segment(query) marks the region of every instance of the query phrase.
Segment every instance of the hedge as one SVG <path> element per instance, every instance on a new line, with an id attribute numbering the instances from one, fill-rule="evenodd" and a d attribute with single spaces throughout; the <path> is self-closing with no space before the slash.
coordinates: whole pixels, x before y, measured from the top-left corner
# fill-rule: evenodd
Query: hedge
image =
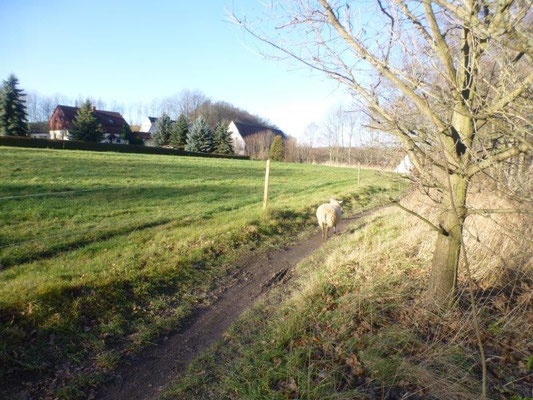
<path id="1" fill-rule="evenodd" d="M 31 148 L 44 148 L 74 150 L 80 150 L 127 153 L 136 153 L 183 156 L 206 157 L 219 158 L 242 159 L 249 160 L 250 156 L 231 155 L 208 153 L 198 153 L 174 149 L 157 147 L 149 147 L 141 145 L 123 144 L 95 143 L 91 142 L 55 140 L 13 136 L 0 136 L 0 146 L 28 147 Z"/>

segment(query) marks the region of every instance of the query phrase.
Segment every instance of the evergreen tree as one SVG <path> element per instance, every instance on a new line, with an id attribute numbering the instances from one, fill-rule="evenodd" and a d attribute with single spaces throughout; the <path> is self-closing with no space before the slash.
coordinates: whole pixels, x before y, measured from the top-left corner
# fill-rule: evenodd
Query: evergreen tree
<path id="1" fill-rule="evenodd" d="M 172 128 L 173 123 L 169 116 L 165 113 L 163 113 L 160 118 L 157 119 L 156 126 L 156 132 L 152 136 L 153 143 L 157 146 L 161 146 L 168 145 L 170 139 Z"/>
<path id="2" fill-rule="evenodd" d="M 122 140 L 125 140 L 129 143 L 127 144 L 132 144 L 134 137 L 130 127 L 128 124 L 123 124 L 120 130 L 120 136 Z"/>
<path id="3" fill-rule="evenodd" d="M 199 116 L 192 125 L 192 126 L 187 138 L 187 144 L 184 150 L 195 152 L 211 153 L 215 150 L 214 135 L 207 122 L 202 116 Z"/>
<path id="4" fill-rule="evenodd" d="M 229 132 L 228 128 L 228 124 L 222 121 L 216 126 L 214 134 L 215 144 L 215 152 L 222 154 L 233 154 L 233 140 L 231 136 L 231 132 Z"/>
<path id="5" fill-rule="evenodd" d="M 282 136 L 276 135 L 273 140 L 271 144 L 270 151 L 269 155 L 272 160 L 279 161 L 283 161 L 284 157 L 284 148 Z"/>
<path id="6" fill-rule="evenodd" d="M 178 119 L 173 125 L 170 139 L 170 143 L 176 148 L 183 150 L 187 143 L 187 137 L 189 132 L 187 120 L 184 114 L 181 114 Z"/>
<path id="7" fill-rule="evenodd" d="M 75 119 L 70 127 L 69 132 L 73 139 L 78 140 L 92 142 L 101 142 L 103 135 L 102 127 L 93 114 L 92 109 L 92 103 L 87 99 L 81 106 L 78 111 Z"/>
<path id="8" fill-rule="evenodd" d="M 25 95 L 22 89 L 16 88 L 19 82 L 15 75 L 11 74 L 4 82 L 0 96 L 0 135 L 19 136 L 26 136 L 28 133 L 28 125 L 25 101 L 22 99 Z"/>

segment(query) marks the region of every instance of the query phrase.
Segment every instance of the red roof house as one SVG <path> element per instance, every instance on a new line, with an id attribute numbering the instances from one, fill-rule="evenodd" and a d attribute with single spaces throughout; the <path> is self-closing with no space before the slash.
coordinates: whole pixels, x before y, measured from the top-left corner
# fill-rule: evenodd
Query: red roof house
<path id="1" fill-rule="evenodd" d="M 79 108 L 70 106 L 58 105 L 49 119 L 50 139 L 71 140 L 71 138 L 68 131 L 76 117 Z M 93 108 L 92 113 L 103 128 L 104 136 L 102 140 L 103 143 L 128 143 L 120 138 L 120 132 L 123 125 L 128 125 L 120 113 L 116 112 L 101 110 L 97 110 Z"/>

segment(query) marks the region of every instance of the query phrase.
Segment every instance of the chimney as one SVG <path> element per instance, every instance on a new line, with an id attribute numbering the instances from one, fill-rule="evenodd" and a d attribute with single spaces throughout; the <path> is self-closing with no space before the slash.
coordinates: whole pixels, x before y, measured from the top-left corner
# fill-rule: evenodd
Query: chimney
<path id="1" fill-rule="evenodd" d="M 92 112 L 96 111 L 96 109 L 94 105 L 91 105 L 90 110 Z"/>

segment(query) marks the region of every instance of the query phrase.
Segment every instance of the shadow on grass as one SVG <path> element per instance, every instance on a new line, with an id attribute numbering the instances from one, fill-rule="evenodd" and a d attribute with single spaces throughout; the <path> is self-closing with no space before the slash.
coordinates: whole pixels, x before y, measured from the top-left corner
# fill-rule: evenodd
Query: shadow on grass
<path id="1" fill-rule="evenodd" d="M 211 218 L 222 212 L 251 204 L 250 200 L 242 201 L 241 196 L 249 189 L 245 186 L 224 186 L 208 184 L 199 184 L 175 188 L 163 187 L 133 188 L 119 187 L 100 192 L 86 192 L 84 201 L 90 206 L 77 204 L 75 209 L 62 209 L 58 210 L 51 208 L 56 204 L 56 200 L 52 200 L 50 205 L 44 205 L 42 198 L 32 198 L 7 200 L 19 203 L 17 209 L 21 207 L 20 202 L 24 201 L 22 207 L 33 208 L 32 202 L 38 202 L 41 208 L 50 208 L 48 218 L 59 218 L 68 219 L 77 217 L 81 207 L 87 215 L 87 219 L 98 219 L 99 214 L 105 214 L 110 208 L 101 208 L 100 204 L 112 204 L 116 199 L 132 206 L 152 204 L 162 204 L 164 209 L 171 213 L 173 208 L 168 203 L 169 199 L 175 200 L 177 210 L 181 206 L 194 204 L 200 200 L 208 204 L 216 204 L 222 196 L 231 199 L 236 199 L 234 203 L 221 207 L 209 206 L 213 209 L 204 211 L 201 215 L 202 219 Z M 140 224 L 124 226 L 113 229 L 96 231 L 75 231 L 67 238 L 68 233 L 41 237 L 35 239 L 7 242 L 6 238 L 0 237 L 0 270 L 8 268 L 18 264 L 28 263 L 39 259 L 47 259 L 63 253 L 78 249 L 82 247 L 136 231 L 156 227 L 175 221 L 178 216 L 174 216 L 146 222 Z M 143 211 L 131 209 L 132 219 Z M 9 207 L 0 219 L 9 220 Z M 182 221 L 183 226 L 194 222 L 189 219 Z M 98 213 L 91 213 L 90 207 L 98 209 Z M 16 229 L 16 222 L 8 229 Z M 29 247 L 37 243 L 42 245 Z"/>
<path id="2" fill-rule="evenodd" d="M 53 245 L 45 250 L 32 252 L 30 249 L 28 254 L 9 256 L 0 259 L 0 270 L 8 268 L 17 265 L 39 260 L 51 258 L 63 253 L 69 252 L 83 247 L 92 244 L 107 240 L 119 236 L 128 234 L 132 232 L 164 225 L 172 221 L 171 219 L 165 218 L 165 219 L 154 221 L 132 226 L 122 227 L 118 229 L 102 232 L 90 238 L 81 238 L 68 242 Z"/>

